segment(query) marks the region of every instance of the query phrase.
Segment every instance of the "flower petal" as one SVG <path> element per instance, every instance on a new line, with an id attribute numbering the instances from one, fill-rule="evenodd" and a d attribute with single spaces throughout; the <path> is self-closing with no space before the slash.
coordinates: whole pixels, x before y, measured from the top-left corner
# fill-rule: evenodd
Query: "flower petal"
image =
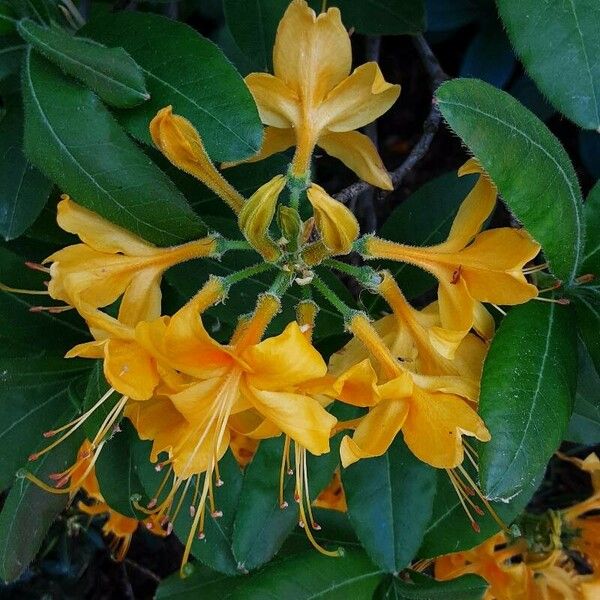
<path id="1" fill-rule="evenodd" d="M 149 321 L 160 317 L 161 311 L 161 301 L 162 297 L 160 285 L 162 277 L 162 268 L 154 269 L 143 269 L 133 276 L 123 296 L 119 309 L 119 321 L 126 325 L 133 327 L 141 321 Z"/>
<path id="2" fill-rule="evenodd" d="M 352 245 L 359 235 L 359 226 L 358 222 L 350 210 L 333 198 L 321 187 L 313 183 L 307 190 L 308 198 L 313 207 L 316 225 L 326 247 L 335 254 L 346 254 L 351 251 Z"/>
<path id="3" fill-rule="evenodd" d="M 313 347 L 303 334 L 300 328 L 296 322 L 291 322 L 280 335 L 269 338 L 255 345 L 248 347 L 242 354 L 241 358 L 247 364 L 249 369 L 248 380 L 252 386 L 260 389 L 279 390 L 286 390 L 305 382 L 322 377 L 326 374 L 327 368 L 325 363 L 319 352 Z"/>
<path id="4" fill-rule="evenodd" d="M 298 394 L 264 391 L 248 386 L 247 396 L 258 412 L 314 455 L 320 455 L 329 451 L 329 440 L 331 432 L 337 421 L 334 416 L 326 412 L 322 406 L 314 399 L 308 396 Z"/>
<path id="5" fill-rule="evenodd" d="M 475 302 L 471 296 L 463 278 L 459 276 L 457 280 L 453 283 L 452 275 L 448 274 L 447 276 L 439 279 L 440 283 L 438 290 L 438 299 L 440 311 L 441 324 L 445 329 L 456 330 L 465 335 L 472 327 L 474 318 Z"/>
<path id="6" fill-rule="evenodd" d="M 340 453 L 342 466 L 345 468 L 361 459 L 374 457 L 383 455 L 387 450 L 403 426 L 409 410 L 409 405 L 405 400 L 397 399 L 383 400 L 370 410 L 361 420 L 352 437 L 346 436 L 341 440 Z"/>
<path id="7" fill-rule="evenodd" d="M 278 27 L 273 54 L 274 74 L 280 78 L 308 105 L 320 102 L 335 86 L 347 76 L 350 71 L 352 59 L 350 39 L 342 23 L 340 12 L 337 8 L 332 8 L 317 16 L 304 0 L 293 0 L 286 11 Z"/>
<path id="8" fill-rule="evenodd" d="M 373 406 L 379 402 L 380 398 L 377 387 L 377 375 L 371 364 L 370 359 L 366 359 L 353 366 L 337 378 L 333 386 L 338 398 L 348 404 L 361 407 Z"/>
<path id="9" fill-rule="evenodd" d="M 392 181 L 373 143 L 367 136 L 356 131 L 347 132 L 330 132 L 318 138 L 317 144 L 329 154 L 340 160 L 349 168 L 357 174 L 359 178 L 371 184 L 386 190 L 393 190 Z"/>
<path id="10" fill-rule="evenodd" d="M 265 159 L 272 155 L 286 150 L 295 144 L 296 138 L 294 130 L 290 128 L 266 127 L 264 131 L 264 135 L 261 148 L 258 153 L 250 158 L 243 161 L 227 162 L 221 164 L 221 168 L 226 169 L 244 163 L 254 163 Z"/>
<path id="11" fill-rule="evenodd" d="M 461 464 L 464 456 L 462 441 L 462 435 L 474 436 L 481 441 L 489 441 L 490 435 L 482 420 L 466 401 L 456 395 L 430 392 L 415 385 L 407 417 L 402 430 L 406 443 L 417 458 L 437 468 L 453 468 Z"/>
<path id="12" fill-rule="evenodd" d="M 279 128 L 286 128 L 297 127 L 300 121 L 300 103 L 299 98 L 295 91 L 286 85 L 283 80 L 267 73 L 251 73 L 244 79 L 253 96 L 258 108 L 260 117 L 263 124 Z"/>
<path id="13" fill-rule="evenodd" d="M 359 66 L 353 73 L 338 84 L 325 99 L 318 111 L 318 122 L 322 129 L 332 132 L 348 132 L 367 125 L 389 110 L 400 95 L 400 86 L 386 82 L 377 63 L 370 62 Z"/>
<path id="14" fill-rule="evenodd" d="M 198 382 L 191 385 L 179 392 L 169 396 L 175 407 L 190 424 L 195 425 L 201 425 L 207 418 L 207 414 L 211 413 L 221 391 L 226 383 L 226 378 L 222 376 Z"/>

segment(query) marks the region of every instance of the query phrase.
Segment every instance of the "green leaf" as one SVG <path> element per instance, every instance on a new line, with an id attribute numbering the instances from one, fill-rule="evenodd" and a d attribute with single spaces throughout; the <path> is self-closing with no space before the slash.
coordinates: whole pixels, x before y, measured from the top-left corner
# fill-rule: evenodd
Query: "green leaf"
<path id="1" fill-rule="evenodd" d="M 16 480 L 4 504 L 0 517 L 0 577 L 6 581 L 12 581 L 19 577 L 34 558 L 52 522 L 65 507 L 69 499 L 68 494 L 52 494 L 43 490 L 26 479 L 21 478 Z M 52 450 L 28 466 L 28 470 L 41 480 L 47 480 L 47 476 L 52 473 L 61 472 L 74 463 L 79 446 L 82 441 L 82 435 L 74 434 Z M 74 415 L 74 408 L 70 407 L 51 425 L 58 426 L 71 420 Z"/>
<path id="2" fill-rule="evenodd" d="M 5 35 L 15 32 L 16 26 L 17 21 L 15 13 L 11 7 L 8 1 L 4 0 L 0 0 L 0 35 L 4 36 Z"/>
<path id="3" fill-rule="evenodd" d="M 12 483 L 15 472 L 27 462 L 27 457 L 45 441 L 42 434 L 52 428 L 57 414 L 61 414 L 69 403 L 68 389 L 71 382 L 85 374 L 89 366 L 85 361 L 75 360 L 67 360 L 61 357 L 29 356 L 25 358 L 0 357 L 0 369 L 2 385 L 0 389 L 0 446 L 2 450 L 2 470 L 0 470 L 0 491 L 6 488 Z M 51 443 L 53 439 L 48 439 L 45 444 Z"/>
<path id="4" fill-rule="evenodd" d="M 421 545 L 424 533 L 431 518 L 437 479 L 436 471 L 415 457 L 399 435 L 386 454 L 381 457 L 360 461 L 341 472 L 347 500 L 349 517 L 353 527 L 372 560 L 388 573 L 398 573 L 410 563 Z"/>
<path id="5" fill-rule="evenodd" d="M 256 70 L 266 71 L 271 68 L 274 43 L 278 25 L 289 5 L 289 0 L 224 0 L 226 22 L 240 50 L 251 57 Z M 386 35 L 415 34 L 423 31 L 425 23 L 425 13 L 423 0 L 366 0 L 359 2 L 352 0 L 329 0 L 327 7 L 336 7 L 340 9 L 344 25 L 348 28 L 353 28 L 359 33 L 373 35 Z M 310 0 L 309 4 L 318 15 L 322 7 L 322 0 Z"/>
<path id="6" fill-rule="evenodd" d="M 239 74 L 216 46 L 185 24 L 157 15 L 128 12 L 121 12 L 96 19 L 81 30 L 81 34 L 92 38 L 108 46 L 122 46 L 143 69 L 151 99 L 140 107 L 121 113 L 121 121 L 133 136 L 152 146 L 148 128 L 149 123 L 159 109 L 171 104 L 175 112 L 187 118 L 198 129 L 208 152 L 213 160 L 224 161 L 240 160 L 256 153 L 261 147 L 263 130 L 253 98 Z"/>
<path id="7" fill-rule="evenodd" d="M 490 585 L 483 578 L 473 575 L 466 575 L 453 580 L 441 582 L 416 572 L 410 572 L 410 582 L 393 576 L 386 577 L 378 587 L 372 600 L 482 600 Z"/>
<path id="8" fill-rule="evenodd" d="M 31 313 L 30 308 L 41 304 L 50 305 L 56 304 L 46 296 L 24 294 L 0 290 L 0 316 L 5 323 L 9 322 L 12 327 L 0 329 L 0 347 L 10 347 L 15 344 L 22 345 L 27 351 L 27 355 L 51 351 L 56 354 L 63 354 L 75 344 L 89 340 L 89 333 L 81 319 L 72 310 L 61 314 L 53 314 L 46 311 Z M 0 245 L 0 282 L 14 288 L 43 291 L 46 275 L 26 268 L 24 260 L 39 260 L 45 258 L 45 255 L 24 257 Z M 40 347 L 40 339 L 45 343 Z"/>
<path id="9" fill-rule="evenodd" d="M 579 340 L 578 347 L 578 360 L 579 364 L 576 396 L 574 408 L 566 438 L 570 441 L 591 446 L 600 443 L 600 379 L 589 354 L 583 343 Z"/>
<path id="10" fill-rule="evenodd" d="M 10 35 L 6 36 L 0 37 L 0 81 L 10 75 L 18 72 L 26 46 L 18 35 Z"/>
<path id="11" fill-rule="evenodd" d="M 572 310 L 552 303 L 530 302 L 512 309 L 502 323 L 493 340 L 484 365 L 479 406 L 479 411 L 491 434 L 491 441 L 480 445 L 480 476 L 484 492 L 492 499 L 507 500 L 531 488 L 532 484 L 544 471 L 549 460 L 562 441 L 572 410 L 576 383 L 577 365 L 576 338 Z"/>
<path id="12" fill-rule="evenodd" d="M 22 38 L 31 44 L 35 50 L 60 68 L 63 72 L 76 78 L 98 94 L 100 98 L 110 105 L 123 108 L 132 107 L 146 101 L 150 97 L 145 87 L 144 77 L 140 68 L 131 57 L 121 48 L 108 48 L 90 40 L 73 36 L 62 29 L 57 28 L 49 29 L 41 26 L 28 19 L 19 22 L 18 30 Z"/>
<path id="13" fill-rule="evenodd" d="M 52 189 L 52 183 L 29 162 L 22 151 L 23 124 L 23 115 L 21 107 L 17 104 L 10 105 L 5 115 L 0 121 L 0 155 L 2 159 L 0 163 L 0 233 L 6 241 L 20 236 L 31 226 L 38 216 L 46 203 Z"/>
<path id="14" fill-rule="evenodd" d="M 313 550 L 304 553 L 268 566 L 254 575 L 244 578 L 233 592 L 227 596 L 228 600 L 271 600 L 275 598 L 287 598 L 297 600 L 312 600 L 318 598 L 327 598 L 327 600 L 346 600 L 350 597 L 354 600 L 370 600 L 381 575 L 381 571 L 371 563 L 365 554 L 356 550 L 346 550 L 345 555 L 339 558 L 331 558 L 322 555 Z M 255 541 L 257 545 L 262 542 L 259 538 Z"/>
<path id="15" fill-rule="evenodd" d="M 583 220 L 581 193 L 574 169 L 567 154 L 558 141 L 542 122 L 508 94 L 478 80 L 455 79 L 442 85 L 436 95 L 441 112 L 450 126 L 462 139 L 494 180 L 507 206 L 541 245 L 553 273 L 565 282 L 571 282 L 577 274 L 583 251 L 585 224 Z"/>
<path id="16" fill-rule="evenodd" d="M 246 581 L 246 577 L 231 577 L 215 572 L 196 564 L 194 570 L 188 577 L 184 578 L 177 572 L 160 582 L 155 596 L 156 600 L 197 600 L 201 598 L 220 598 L 225 600 L 236 587 Z"/>
<path id="17" fill-rule="evenodd" d="M 139 467 L 136 458 L 136 447 L 140 447 L 142 452 L 146 457 L 150 457 L 151 442 L 140 440 L 134 427 L 128 419 L 121 419 L 118 429 L 105 444 L 95 465 L 96 474 L 101 492 L 107 504 L 114 510 L 128 517 L 142 519 L 147 516 L 133 505 L 134 500 L 144 507 L 149 503 L 150 497 L 146 492 L 139 473 Z"/>
<path id="18" fill-rule="evenodd" d="M 600 278 L 600 180 L 592 189 L 589 194 L 584 205 L 584 214 L 585 218 L 587 235 L 584 255 L 582 259 L 581 274 L 591 273 Z"/>
<path id="19" fill-rule="evenodd" d="M 233 531 L 233 552 L 238 563 L 238 568 L 243 571 L 250 571 L 269 561 L 277 552 L 298 521 L 299 517 L 297 505 L 294 498 L 295 476 L 286 476 L 284 484 L 284 497 L 289 506 L 283 510 L 280 506 L 279 493 L 280 466 L 283 452 L 283 438 L 262 441 L 251 463 L 246 469 Z M 328 484 L 339 461 L 338 453 L 341 435 L 331 441 L 331 450 L 329 454 L 316 457 L 308 454 L 308 473 L 311 499 L 315 498 L 322 489 Z"/>
<path id="20" fill-rule="evenodd" d="M 20 19 L 25 18 L 30 18 L 38 22 L 48 25 L 64 25 L 65 20 L 59 8 L 59 3 L 54 0 L 7 0 L 14 12 Z"/>
<path id="21" fill-rule="evenodd" d="M 512 42 L 527 72 L 554 106 L 569 118 L 582 127 L 589 129 L 600 129 L 600 30 L 597 25 L 600 20 L 600 4 L 595 0 L 548 0 L 541 11 L 538 0 L 497 0 L 498 10 Z"/>
<path id="22" fill-rule="evenodd" d="M 458 177 L 455 172 L 450 172 L 428 182 L 405 200 L 394 210 L 381 228 L 379 235 L 390 240 L 412 245 L 425 246 L 438 244 L 446 239 L 453 220 L 461 203 L 471 190 L 476 180 L 474 176 Z M 418 297 L 436 285 L 436 280 L 426 272 L 408 264 L 395 262 L 387 262 L 381 265 L 389 269 L 407 297 L 412 298 Z M 365 303 L 371 313 L 375 314 L 385 309 L 386 305 L 378 296 L 373 296 Z"/>
<path id="23" fill-rule="evenodd" d="M 23 75 L 23 90 L 25 102 L 25 150 L 31 161 L 78 202 L 113 222 L 152 242 L 163 245 L 173 244 L 202 236 L 207 231 L 178 190 L 126 135 L 94 94 L 61 74 L 56 67 L 29 51 Z"/>
<path id="24" fill-rule="evenodd" d="M 571 298 L 574 302 L 577 319 L 577 324 L 581 337 L 585 344 L 595 366 L 596 370 L 600 370 L 600 285 L 589 285 L 571 289 Z"/>

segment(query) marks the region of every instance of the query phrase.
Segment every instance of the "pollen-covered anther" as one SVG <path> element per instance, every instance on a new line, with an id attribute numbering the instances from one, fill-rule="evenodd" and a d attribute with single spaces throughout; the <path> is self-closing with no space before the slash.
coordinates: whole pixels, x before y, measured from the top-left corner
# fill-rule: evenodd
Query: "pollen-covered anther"
<path id="1" fill-rule="evenodd" d="M 157 498 L 153 498 L 148 502 L 147 507 L 149 509 L 153 509 L 157 504 Z"/>
<path id="2" fill-rule="evenodd" d="M 211 515 L 214 518 L 219 518 L 223 516 L 223 512 L 220 510 L 216 510 L 212 512 Z"/>
<path id="3" fill-rule="evenodd" d="M 287 501 L 283 501 L 285 502 L 280 503 L 280 509 L 284 510 L 284 509 L 288 508 L 289 505 Z"/>
<path id="4" fill-rule="evenodd" d="M 202 540 L 206 539 L 204 538 L 206 537 L 204 532 L 203 531 L 199 531 L 197 535 L 197 539 Z"/>
<path id="5" fill-rule="evenodd" d="M 215 482 L 215 486 L 218 487 L 220 487 L 224 485 L 224 481 L 222 479 L 218 478 Z"/>
<path id="6" fill-rule="evenodd" d="M 314 522 L 311 525 L 313 530 L 320 531 L 322 529 L 320 525 L 318 523 Z"/>
<path id="7" fill-rule="evenodd" d="M 190 505 L 189 508 L 189 513 L 191 518 L 194 518 L 196 513 L 196 509 L 194 505 Z"/>
<path id="8" fill-rule="evenodd" d="M 298 523 L 298 525 L 302 528 L 306 527 L 305 526 L 304 522 L 301 519 Z"/>

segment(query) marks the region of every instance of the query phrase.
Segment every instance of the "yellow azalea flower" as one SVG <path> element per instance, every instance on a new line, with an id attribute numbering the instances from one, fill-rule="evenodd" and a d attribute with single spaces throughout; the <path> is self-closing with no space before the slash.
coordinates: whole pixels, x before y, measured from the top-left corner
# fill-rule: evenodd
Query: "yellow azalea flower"
<path id="1" fill-rule="evenodd" d="M 257 190 L 243 207 L 238 216 L 238 221 L 240 229 L 246 238 L 265 260 L 272 262 L 277 260 L 281 255 L 281 251 L 269 235 L 268 231 L 274 216 L 278 198 L 287 183 L 283 175 L 278 175 Z"/>
<path id="2" fill-rule="evenodd" d="M 228 204 L 231 209 L 237 214 L 241 209 L 245 201 L 242 195 L 226 181 L 216 168 L 208 156 L 198 132 L 188 120 L 172 113 L 172 106 L 167 106 L 159 111 L 150 124 L 150 133 L 154 143 L 170 162 L 180 169 L 192 175 L 203 183 Z"/>
<path id="3" fill-rule="evenodd" d="M 136 329 L 136 339 L 156 360 L 158 364 L 177 371 L 178 376 L 164 382 L 157 391 L 158 397 L 153 400 L 128 407 L 127 414 L 143 439 L 153 439 L 153 457 L 166 450 L 175 477 L 171 491 L 155 510 L 159 515 L 169 517 L 175 495 L 182 485 L 194 475 L 206 472 L 203 488 L 194 510 L 195 517 L 183 562 L 187 561 L 192 538 L 197 529 L 203 536 L 205 504 L 208 498 L 212 502 L 212 476 L 229 443 L 230 420 L 251 410 L 262 418 L 258 431 L 237 431 L 251 437 L 272 437 L 283 432 L 303 448 L 314 454 L 328 453 L 330 433 L 337 420 L 325 411 L 319 401 L 302 391 L 302 383 L 321 378 L 327 373 L 324 361 L 303 334 L 297 323 L 290 323 L 280 335 L 260 341 L 268 324 L 279 309 L 279 300 L 271 294 L 262 295 L 252 318 L 243 320 L 229 345 L 221 345 L 211 338 L 203 326 L 201 315 L 220 295 L 210 290 L 217 286 L 212 278 L 192 300 L 173 316 L 139 323 Z M 298 452 L 295 460 L 305 460 Z"/>
<path id="4" fill-rule="evenodd" d="M 322 508 L 347 513 L 347 504 L 345 494 L 340 475 L 339 469 L 336 469 L 330 482 L 325 489 L 323 489 L 313 503 L 313 507 Z"/>
<path id="5" fill-rule="evenodd" d="M 67 196 L 63 196 L 58 205 L 57 221 L 61 228 L 78 236 L 83 243 L 66 247 L 49 256 L 45 262 L 51 262 L 49 292 L 51 297 L 77 307 L 81 303 L 94 308 L 108 306 L 122 296 L 119 319 L 122 323 L 134 326 L 139 320 L 156 318 L 160 315 L 161 299 L 160 284 L 163 272 L 175 264 L 195 258 L 204 257 L 215 253 L 217 243 L 215 238 L 209 237 L 171 248 L 158 248 L 94 213 L 78 205 Z"/>
<path id="6" fill-rule="evenodd" d="M 392 189 L 392 183 L 375 147 L 368 137 L 355 130 L 375 120 L 389 109 L 399 96 L 400 86 L 386 83 L 376 62 L 371 62 L 360 66 L 350 74 L 352 60 L 350 39 L 342 23 L 339 10 L 335 7 L 317 16 L 304 0 L 292 0 L 278 27 L 273 54 L 274 76 L 266 73 L 252 73 L 246 77 L 246 81 L 257 103 L 262 122 L 268 126 L 262 148 L 255 161 L 284 150 L 295 144 L 297 148 L 292 168 L 294 176 L 302 176 L 307 172 L 315 145 L 339 159 L 366 181 L 385 189 Z"/>
<path id="7" fill-rule="evenodd" d="M 493 320 L 481 304 L 487 302 L 502 305 L 520 304 L 537 296 L 538 289 L 526 280 L 522 267 L 538 254 L 540 247 L 523 229 L 501 228 L 479 232 L 495 205 L 497 192 L 495 185 L 475 160 L 471 158 L 459 171 L 459 175 L 479 173 L 479 180 L 462 204 L 454 221 L 448 239 L 443 243 L 430 247 L 413 247 L 373 237 L 367 238 L 364 243 L 364 254 L 366 258 L 381 258 L 400 261 L 415 265 L 432 273 L 439 281 L 438 299 L 442 326 L 447 329 L 466 332 L 473 327 L 487 339 L 493 334 Z"/>

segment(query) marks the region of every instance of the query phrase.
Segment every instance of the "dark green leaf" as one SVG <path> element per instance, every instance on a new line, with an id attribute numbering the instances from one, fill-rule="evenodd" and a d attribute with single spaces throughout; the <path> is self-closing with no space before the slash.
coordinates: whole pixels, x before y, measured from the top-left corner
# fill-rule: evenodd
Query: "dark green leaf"
<path id="1" fill-rule="evenodd" d="M 600 4 L 595 0 L 571 0 L 567 3 L 560 0 L 548 0 L 541 11 L 538 0 L 497 0 L 498 10 L 512 42 L 528 73 L 551 103 L 566 116 L 582 127 L 597 130 L 600 126 L 600 30 L 597 25 L 600 20 Z"/>
<path id="2" fill-rule="evenodd" d="M 181 578 L 179 572 L 175 573 L 160 583 L 155 596 L 156 600 L 197 600 L 201 598 L 218 598 L 225 600 L 238 585 L 243 583 L 248 579 L 243 577 L 231 577 L 212 571 L 196 564 L 193 572 L 187 578 Z"/>
<path id="3" fill-rule="evenodd" d="M 52 188 L 52 183 L 30 163 L 24 155 L 22 149 L 23 125 L 23 116 L 21 107 L 15 104 L 10 105 L 5 115 L 0 121 L 0 183 L 0 233 L 6 241 L 20 236 L 35 221 L 48 199 Z"/>
<path id="4" fill-rule="evenodd" d="M 600 370 L 600 285 L 594 285 L 592 286 L 581 286 L 572 290 L 571 298 L 574 303 L 577 317 L 577 323 L 580 334 L 585 344 L 595 366 L 596 370 Z"/>
<path id="5" fill-rule="evenodd" d="M 584 213 L 586 224 L 587 236 L 584 255 L 582 261 L 581 274 L 586 274 L 590 273 L 594 274 L 597 278 L 600 277 L 600 182 L 599 180 L 589 194 L 584 205 Z"/>
<path id="6" fill-rule="evenodd" d="M 79 203 L 148 240 L 160 244 L 172 244 L 204 235 L 205 228 L 177 189 L 126 135 L 94 94 L 64 76 L 53 65 L 29 51 L 23 77 L 23 87 L 26 107 L 25 136 L 26 152 L 31 161 Z"/>
<path id="7" fill-rule="evenodd" d="M 227 598 L 231 600 L 271 600 L 275 598 L 282 598 L 298 600 L 312 600 L 318 598 L 327 598 L 327 600 L 370 600 L 381 575 L 381 571 L 371 563 L 365 554 L 356 550 L 346 550 L 345 555 L 339 558 L 328 558 L 312 550 L 268 566 L 259 572 L 244 579 L 234 591 Z M 260 545 L 259 538 L 254 541 Z"/>
<path id="8" fill-rule="evenodd" d="M 143 73 L 133 59 L 121 48 L 108 48 L 90 40 L 73 36 L 62 29 L 56 28 L 50 29 L 42 27 L 27 18 L 19 22 L 18 29 L 21 36 L 46 58 L 56 65 L 65 73 L 78 79 L 98 94 L 101 99 L 111 105 L 123 108 L 136 106 L 150 97 L 145 87 Z"/>
<path id="9" fill-rule="evenodd" d="M 581 340 L 578 345 L 578 357 L 579 361 L 577 388 L 574 408 L 566 438 L 570 441 L 591 446 L 600 443 L 600 379 L 589 354 Z"/>
<path id="10" fill-rule="evenodd" d="M 0 315 L 4 323 L 10 322 L 11 328 L 0 328 L 0 347 L 21 344 L 28 349 L 27 354 L 40 353 L 51 350 L 56 354 L 63 354 L 75 344 L 89 340 L 89 334 L 82 320 L 72 310 L 61 314 L 52 314 L 47 311 L 33 313 L 29 311 L 31 307 L 42 304 L 48 306 L 55 304 L 48 296 L 24 294 L 0 290 Z M 4 247 L 0 247 L 0 282 L 11 287 L 40 291 L 45 290 L 43 281 L 48 277 L 25 267 L 25 260 L 40 260 L 46 256 L 21 256 Z M 40 340 L 45 342 L 40 347 Z"/>
<path id="11" fill-rule="evenodd" d="M 124 12 L 104 16 L 87 25 L 81 33 L 108 46 L 122 46 L 143 69 L 151 99 L 136 109 L 127 111 L 121 115 L 122 121 L 130 133 L 146 143 L 151 144 L 148 128 L 149 123 L 159 109 L 172 104 L 174 111 L 190 120 L 200 133 L 209 154 L 214 160 L 231 161 L 245 158 L 257 152 L 261 145 L 262 127 L 253 98 L 240 76 L 218 48 L 187 25 L 158 15 Z"/>
<path id="12" fill-rule="evenodd" d="M 509 91 L 515 98 L 542 121 L 546 121 L 556 113 L 555 109 L 550 105 L 546 99 L 541 93 L 534 82 L 527 75 L 522 75 L 510 86 Z"/>
<path id="13" fill-rule="evenodd" d="M 6 35 L 15 32 L 17 19 L 15 14 L 9 3 L 5 0 L 1 0 L 0 3 L 0 35 Z"/>
<path id="14" fill-rule="evenodd" d="M 382 227 L 379 233 L 384 238 L 408 244 L 421 246 L 434 245 L 445 240 L 450 230 L 451 225 L 461 203 L 468 194 L 476 180 L 474 176 L 458 177 L 454 171 L 443 175 L 425 184 L 395 209 Z M 422 270 L 404 263 L 390 262 L 384 265 L 390 269 L 404 293 L 410 298 L 414 298 L 433 288 L 437 281 L 430 275 Z M 386 308 L 383 302 L 374 295 L 366 303 L 370 312 L 376 313 Z"/>
<path id="15" fill-rule="evenodd" d="M 488 3 L 484 0 L 453 0 L 450 2 L 447 0 L 426 0 L 427 26 L 427 31 L 434 32 L 444 32 L 456 29 L 465 25 L 489 16 L 490 10 L 488 4 L 492 3 L 492 9 L 495 13 L 493 2 Z"/>
<path id="16" fill-rule="evenodd" d="M 283 439 L 279 438 L 263 441 L 246 471 L 233 531 L 233 551 L 240 570 L 250 571 L 269 561 L 276 553 L 299 520 L 297 504 L 294 499 L 295 480 L 294 476 L 286 476 L 284 487 L 284 494 L 288 507 L 284 509 L 280 508 L 279 491 L 280 466 L 283 450 Z M 340 436 L 331 440 L 331 453 L 317 457 L 307 454 L 310 491 L 310 496 L 313 500 L 323 488 L 328 484 L 339 461 L 338 453 L 340 440 Z"/>
<path id="17" fill-rule="evenodd" d="M 0 36 L 0 81 L 10 75 L 18 72 L 26 46 L 18 35 Z"/>
<path id="18" fill-rule="evenodd" d="M 598 131 L 579 131 L 579 142 L 578 146 L 581 159 L 583 164 L 591 176 L 595 179 L 600 179 L 600 136 Z"/>
<path id="19" fill-rule="evenodd" d="M 491 441 L 480 445 L 480 475 L 484 492 L 492 499 L 507 500 L 528 490 L 544 471 L 547 463 L 562 441 L 573 407 L 577 369 L 577 355 L 576 338 L 572 312 L 569 308 L 550 303 L 530 302 L 512 309 L 502 323 L 493 340 L 484 365 L 479 406 L 480 413 L 492 436 Z"/>
<path id="20" fill-rule="evenodd" d="M 407 581 L 391 576 L 385 578 L 379 586 L 374 596 L 374 600 L 480 600 L 484 597 L 489 585 L 484 579 L 474 575 L 467 575 L 451 581 L 439 582 L 429 577 L 413 572 L 410 576 L 412 581 Z"/>
<path id="21" fill-rule="evenodd" d="M 52 494 L 43 490 L 28 480 L 20 477 L 15 482 L 4 504 L 0 518 L 0 577 L 6 581 L 12 581 L 20 576 L 35 556 L 51 524 L 66 505 L 69 499 L 68 494 Z M 58 446 L 28 466 L 28 470 L 41 480 L 47 480 L 49 474 L 63 471 L 70 465 L 74 463 L 79 446 L 83 437 L 75 433 Z M 69 407 L 51 426 L 58 426 L 71 420 L 75 414 L 73 408 Z"/>
<path id="22" fill-rule="evenodd" d="M 567 154 L 558 141 L 542 122 L 508 94 L 478 80 L 457 79 L 443 84 L 436 93 L 441 112 L 450 126 L 464 141 L 496 183 L 505 203 L 543 248 L 546 257 L 554 274 L 565 282 L 571 282 L 577 274 L 583 251 L 585 224 L 583 219 L 581 193 L 574 169 Z"/>
<path id="23" fill-rule="evenodd" d="M 37 22 L 49 25 L 64 24 L 63 14 L 60 12 L 59 3 L 54 0 L 7 0 L 14 12 L 20 19 L 25 18 L 30 18 Z"/>
<path id="24" fill-rule="evenodd" d="M 68 389 L 70 383 L 85 373 L 89 366 L 85 361 L 75 360 L 67 360 L 61 357 L 28 356 L 27 358 L 5 357 L 0 358 L 0 379 L 2 383 L 0 390 L 0 443 L 3 455 L 0 473 L 0 489 L 6 489 L 12 482 L 14 473 L 27 462 L 27 458 L 44 440 L 42 434 L 52 428 L 58 415 L 62 413 L 70 404 Z M 51 438 L 46 444 L 51 443 Z"/>
<path id="25" fill-rule="evenodd" d="M 343 470 L 342 475 L 348 506 L 349 518 L 358 536 L 372 560 L 386 572 L 397 573 L 408 565 L 421 545 L 424 533 L 431 518 L 437 479 L 436 471 L 414 457 L 399 435 L 384 456 L 361 461 Z"/>

